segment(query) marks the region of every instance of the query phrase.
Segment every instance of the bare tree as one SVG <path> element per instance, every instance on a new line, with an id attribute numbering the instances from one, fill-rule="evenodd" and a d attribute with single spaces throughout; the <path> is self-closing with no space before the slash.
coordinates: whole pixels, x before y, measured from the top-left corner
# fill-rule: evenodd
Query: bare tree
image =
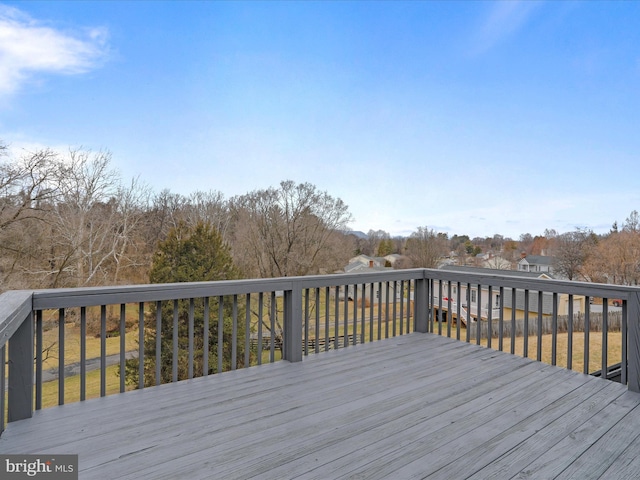
<path id="1" fill-rule="evenodd" d="M 448 242 L 446 235 L 436 233 L 434 230 L 427 227 L 419 227 L 417 231 L 411 234 L 406 243 L 406 254 L 411 260 L 413 267 L 420 268 L 436 268 L 442 256 L 446 254 Z"/>
<path id="2" fill-rule="evenodd" d="M 51 270 L 43 273 L 49 273 L 51 286 L 82 286 L 117 282 L 124 267 L 141 265 L 142 261 L 135 252 L 138 245 L 133 243 L 135 233 L 141 223 L 149 198 L 149 190 L 135 178 L 128 186 L 122 185 L 118 172 L 110 167 L 111 155 L 108 151 L 93 152 L 75 148 L 62 163 L 57 180 L 60 188 L 60 198 L 51 216 L 50 259 Z"/>
<path id="3" fill-rule="evenodd" d="M 55 179 L 55 174 L 58 167 L 56 154 L 52 150 L 46 149 L 34 152 L 25 152 L 23 156 L 17 159 L 9 158 L 0 161 L 0 284 L 6 285 L 11 276 L 13 288 L 26 288 L 30 286 L 29 276 L 24 273 L 42 261 L 41 250 L 42 229 L 46 226 L 47 216 L 53 207 L 59 193 Z M 0 157 L 6 155 L 6 147 L 0 144 Z"/>
<path id="4" fill-rule="evenodd" d="M 316 273 L 331 267 L 330 262 L 337 252 L 328 250 L 335 233 L 345 230 L 351 218 L 347 205 L 341 200 L 332 197 L 326 192 L 319 191 L 315 186 L 308 183 L 296 184 L 292 181 L 282 181 L 278 189 L 257 190 L 231 200 L 231 206 L 234 216 L 233 253 L 238 265 L 247 273 L 256 273 L 262 277 L 270 277 L 300 275 Z"/>
<path id="5" fill-rule="evenodd" d="M 553 251 L 553 261 L 554 271 L 570 280 L 583 279 L 588 279 L 584 270 L 585 265 L 594 248 L 596 241 L 594 234 L 590 230 L 582 229 L 576 229 L 575 231 L 562 234 L 555 237 Z"/>
<path id="6" fill-rule="evenodd" d="M 609 283 L 628 285 L 640 285 L 640 234 L 627 230 L 618 232 L 613 232 L 599 242 L 585 265 L 585 270 L 588 274 L 590 280 Z"/>

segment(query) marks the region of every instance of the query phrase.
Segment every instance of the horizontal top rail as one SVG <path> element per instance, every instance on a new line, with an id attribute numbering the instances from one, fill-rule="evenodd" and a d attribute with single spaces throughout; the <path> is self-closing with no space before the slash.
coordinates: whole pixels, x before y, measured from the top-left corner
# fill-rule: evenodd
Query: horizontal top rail
<path id="1" fill-rule="evenodd" d="M 531 290 L 558 293 L 608 298 L 617 298 L 628 301 L 629 296 L 639 291 L 640 287 L 562 280 L 521 277 L 513 275 L 506 276 L 499 274 L 500 270 L 496 270 L 496 274 L 459 272 L 451 271 L 444 269 L 424 269 L 425 278 L 436 280 L 496 286 L 500 287 Z"/>
<path id="2" fill-rule="evenodd" d="M 32 309 L 32 299 L 33 293 L 30 291 L 25 291 L 10 291 L 6 292 L 0 296 L 0 349 L 4 346 L 31 313 Z"/>
<path id="3" fill-rule="evenodd" d="M 114 304 L 145 302 L 239 294 L 257 293 L 267 291 L 279 291 L 292 290 L 294 285 L 302 289 L 309 288 L 318 288 L 337 285 L 368 283 L 383 281 L 394 281 L 420 279 L 424 278 L 423 268 L 385 272 L 377 272 L 353 274 L 340 274 L 262 279 L 250 279 L 204 282 L 192 282 L 101 287 L 91 287 L 37 290 L 33 292 L 33 310 Z"/>

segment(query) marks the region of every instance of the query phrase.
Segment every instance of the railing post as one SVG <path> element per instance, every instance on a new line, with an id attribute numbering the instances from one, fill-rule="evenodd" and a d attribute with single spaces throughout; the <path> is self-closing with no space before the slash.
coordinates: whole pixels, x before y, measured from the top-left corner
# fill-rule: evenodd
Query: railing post
<path id="1" fill-rule="evenodd" d="M 427 333 L 428 331 L 429 310 L 428 305 L 428 284 L 429 280 L 425 278 L 415 280 L 414 305 L 414 310 L 415 318 L 414 323 L 416 332 Z"/>
<path id="2" fill-rule="evenodd" d="M 628 348 L 628 390 L 635 392 L 640 392 L 640 292 L 633 292 L 629 297 L 627 303 Z M 606 378 L 606 372 L 603 372 L 603 378 Z"/>
<path id="3" fill-rule="evenodd" d="M 291 290 L 284 290 L 284 359 L 294 363 L 302 360 L 302 290 L 297 282 L 294 281 Z"/>
<path id="4" fill-rule="evenodd" d="M 9 369 L 8 392 L 8 422 L 12 422 L 32 417 L 33 395 L 34 357 L 33 353 L 34 341 L 34 329 L 32 312 L 30 313 L 13 335 L 9 341 Z"/>

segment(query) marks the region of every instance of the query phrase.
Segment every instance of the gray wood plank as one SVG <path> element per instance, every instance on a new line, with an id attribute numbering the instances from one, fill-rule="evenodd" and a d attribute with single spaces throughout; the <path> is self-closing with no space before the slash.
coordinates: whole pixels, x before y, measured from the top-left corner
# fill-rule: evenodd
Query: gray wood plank
<path id="1" fill-rule="evenodd" d="M 636 406 L 622 418 L 590 447 L 581 454 L 570 466 L 557 476 L 557 480 L 576 478 L 580 476 L 585 479 L 590 478 L 598 479 L 616 461 L 622 451 L 640 435 L 640 406 Z M 636 399 L 620 399 L 619 406 L 623 409 L 633 404 Z"/>
<path id="2" fill-rule="evenodd" d="M 583 400 L 577 398 L 572 407 L 558 418 L 554 419 L 531 435 L 531 429 L 522 429 L 518 423 L 503 435 L 477 448 L 481 456 L 487 455 L 491 452 L 497 453 L 504 452 L 501 456 L 484 466 L 486 461 L 475 465 L 478 469 L 475 474 L 468 476 L 469 480 L 481 480 L 510 478 L 516 475 L 526 467 L 534 459 L 543 456 L 574 430 L 595 416 L 607 405 L 616 399 L 622 394 L 619 388 L 607 388 L 611 386 L 618 386 L 605 381 L 587 383 L 584 387 L 594 389 L 593 393 L 587 395 L 583 388 L 578 389 L 571 393 L 583 395 Z M 520 441 L 520 433 L 525 440 Z"/>
<path id="3" fill-rule="evenodd" d="M 280 362 L 74 404 L 37 412 L 34 419 L 13 423 L 0 439 L 0 453 L 79 453 L 82 478 L 239 478 L 424 478 L 500 478 L 509 477 L 550 478 L 558 474 L 576 478 L 625 474 L 638 465 L 634 455 L 639 445 L 640 397 L 619 385 L 503 353 L 430 334 L 414 334 L 309 356 L 296 363 Z"/>
<path id="4" fill-rule="evenodd" d="M 532 382 L 517 381 L 476 400 L 472 404 L 448 411 L 442 418 L 421 423 L 399 435 L 396 439 L 385 439 L 384 444 L 376 447 L 376 451 L 384 453 L 373 460 L 357 468 L 357 473 L 368 478 L 384 478 L 392 475 L 398 478 L 422 478 L 424 471 L 439 468 L 455 460 L 464 461 L 463 453 L 484 440 L 485 435 L 489 438 L 503 431 L 506 426 L 525 416 L 531 411 L 536 411 L 572 390 L 582 383 L 578 377 L 567 379 L 562 371 L 555 371 Z M 400 448 L 394 446 L 401 445 L 408 435 L 412 435 L 410 445 Z M 351 472 L 338 478 L 348 477 Z M 393 440 L 393 446 L 389 445 L 389 440 Z"/>
<path id="5" fill-rule="evenodd" d="M 487 430 L 483 428 L 479 433 L 480 439 L 473 450 L 461 454 L 461 459 L 453 461 L 436 471 L 432 467 L 424 469 L 424 474 L 430 474 L 433 479 L 446 479 L 467 477 L 476 472 L 484 466 L 498 464 L 497 459 L 520 443 L 527 442 L 527 451 L 529 462 L 535 455 L 544 456 L 547 450 L 553 447 L 562 437 L 570 434 L 575 427 L 585 422 L 609 403 L 615 400 L 622 392 L 614 395 L 606 388 L 608 381 L 592 379 L 542 409 L 527 416 L 513 425 L 505 424 L 506 430 L 492 438 Z M 496 472 L 496 478 L 507 478 L 508 469 L 502 464 L 501 471 Z M 488 478 L 486 471 L 477 476 L 484 479 Z M 507 466 L 513 467 L 513 463 Z"/>
<path id="6" fill-rule="evenodd" d="M 323 417 L 331 418 L 330 409 L 332 408 L 342 411 L 347 411 L 349 402 L 357 400 L 364 401 L 373 395 L 375 391 L 384 396 L 398 396 L 398 392 L 403 392 L 403 383 L 414 389 L 418 388 L 404 376 L 392 370 L 386 370 L 388 379 L 380 381 L 376 379 L 372 382 L 367 378 L 350 383 L 348 387 L 331 382 L 328 387 L 323 387 L 321 396 L 316 389 L 299 389 L 297 394 L 286 403 L 280 397 L 265 395 L 257 400 L 265 408 L 264 412 L 254 409 L 242 415 L 242 425 L 229 425 L 229 419 L 225 417 L 222 424 L 215 424 L 216 429 L 235 427 L 234 436 L 246 435 L 243 439 L 243 451 L 246 452 L 253 438 L 257 446 L 263 446 L 267 428 L 271 426 L 287 430 L 287 423 L 309 423 L 311 414 L 318 416 L 325 424 Z M 182 457 L 190 452 L 176 452 L 176 448 L 169 444 L 164 447 L 168 451 L 162 456 L 165 461 L 175 457 Z M 236 448 L 229 445 L 220 445 L 218 449 L 219 457 L 230 458 Z M 427 378 L 433 376 L 434 369 L 426 369 L 415 372 L 412 380 L 422 377 Z M 439 374 L 442 384 L 449 383 L 447 372 L 444 368 Z M 472 352 L 480 358 L 486 356 L 487 352 L 480 349 Z M 466 365 L 453 365 L 461 371 L 470 371 Z M 268 432 L 270 438 L 275 439 L 278 432 Z M 202 424 L 203 418 L 193 418 L 196 424 Z M 299 422 L 296 415 L 302 417 Z M 183 424 L 180 429 L 186 430 Z M 197 431 L 192 435 L 200 435 Z M 181 432 L 181 438 L 186 434 Z M 359 390 L 358 384 L 363 385 Z M 284 422 L 282 417 L 288 418 Z M 191 449 L 197 450 L 199 446 Z"/>
<path id="7" fill-rule="evenodd" d="M 616 424 L 632 410 L 638 410 L 638 398 L 636 394 L 624 394 L 615 401 L 610 403 L 600 412 L 574 430 L 551 450 L 528 465 L 515 478 L 557 478 L 588 450 Z M 626 423 L 638 433 L 638 419 Z M 578 478 L 589 478 L 593 469 L 585 468 L 582 472 L 584 476 Z M 570 470 L 575 473 L 577 468 L 582 462 L 573 467 Z"/>
<path id="8" fill-rule="evenodd" d="M 640 436 L 637 436 L 615 461 L 607 470 L 602 473 L 601 479 L 630 479 L 640 477 L 640 455 L 638 454 L 640 451 Z"/>

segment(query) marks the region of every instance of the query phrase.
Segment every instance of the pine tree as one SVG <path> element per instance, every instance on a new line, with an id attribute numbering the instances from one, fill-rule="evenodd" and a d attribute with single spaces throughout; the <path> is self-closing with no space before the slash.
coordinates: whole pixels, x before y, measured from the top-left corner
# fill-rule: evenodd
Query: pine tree
<path id="1" fill-rule="evenodd" d="M 229 248 L 225 245 L 219 232 L 207 224 L 201 222 L 192 227 L 182 223 L 170 231 L 165 241 L 160 242 L 154 255 L 150 275 L 150 283 L 164 283 L 229 280 L 238 278 L 238 272 L 233 263 Z M 161 311 L 161 383 L 172 382 L 174 301 L 162 302 Z M 177 300 L 178 326 L 178 380 L 188 379 L 188 351 L 189 313 L 192 305 L 189 299 Z M 151 304 L 149 314 L 146 319 L 145 350 L 145 386 L 155 385 L 156 357 L 156 304 Z M 204 375 L 203 361 L 204 343 L 204 299 L 198 297 L 194 302 L 194 376 Z M 216 373 L 218 369 L 218 352 L 217 348 L 219 297 L 211 297 L 209 301 L 209 359 L 207 367 L 207 373 Z M 223 370 L 231 369 L 232 360 L 233 297 L 223 297 Z M 236 308 L 237 329 L 236 367 L 242 367 L 244 363 L 245 316 L 243 302 L 238 301 Z M 127 383 L 138 385 L 138 359 L 131 359 L 127 365 Z"/>

